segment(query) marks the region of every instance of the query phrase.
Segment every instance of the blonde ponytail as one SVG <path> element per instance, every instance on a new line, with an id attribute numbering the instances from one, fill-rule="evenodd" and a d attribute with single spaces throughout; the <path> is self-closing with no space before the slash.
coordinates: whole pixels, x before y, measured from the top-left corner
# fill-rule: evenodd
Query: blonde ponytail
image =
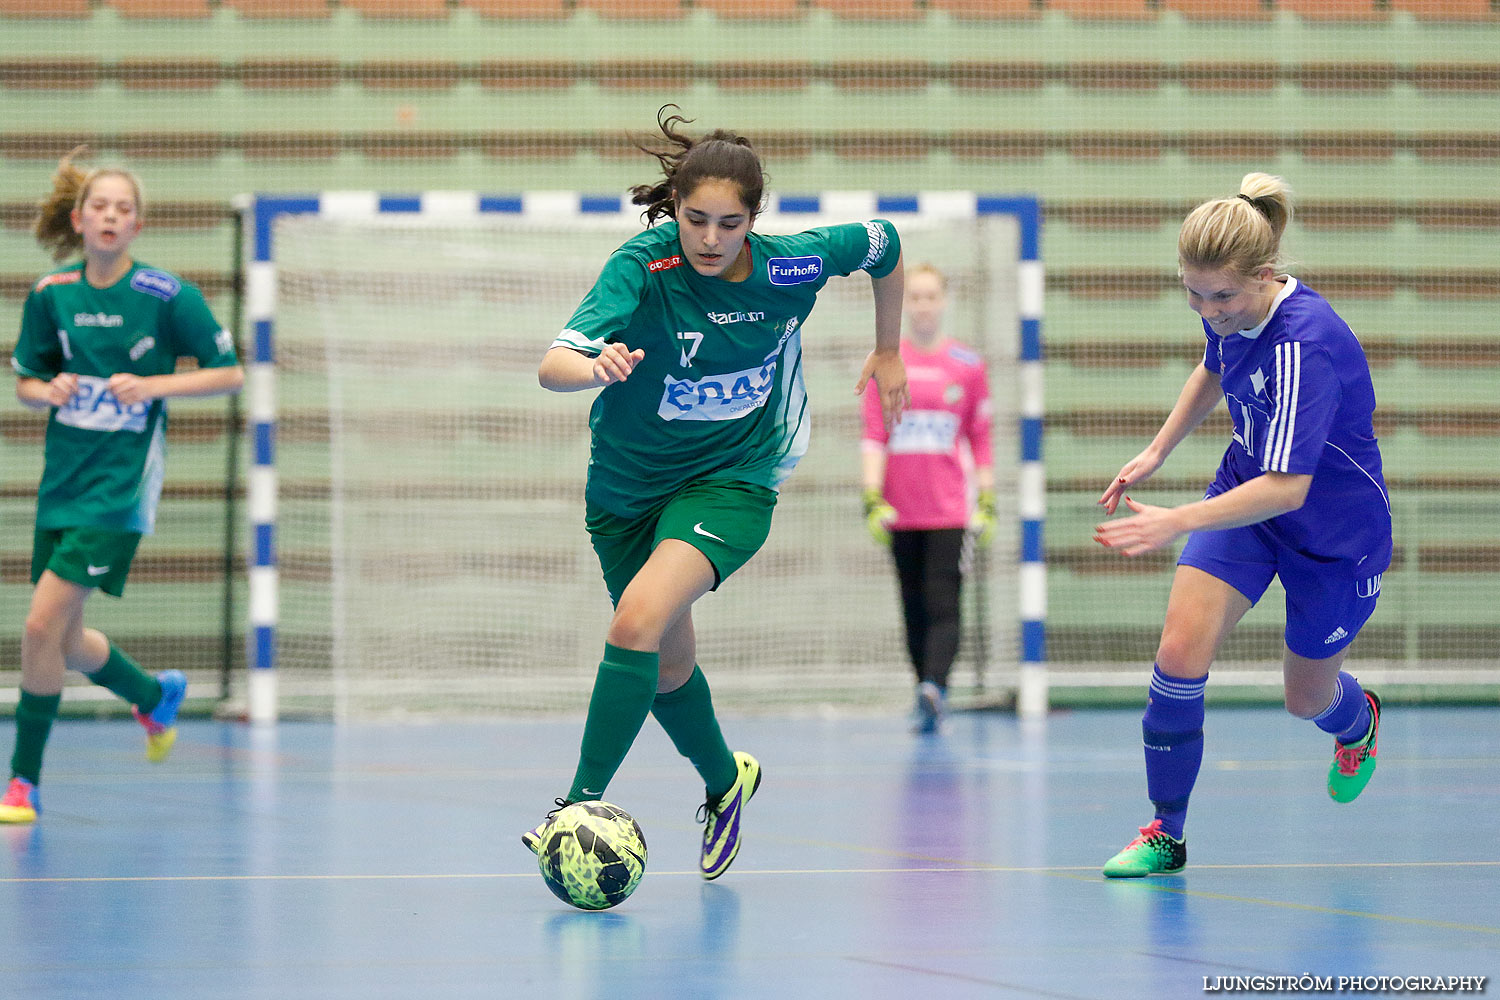
<path id="1" fill-rule="evenodd" d="M 1192 211 L 1183 223 L 1178 240 L 1179 268 L 1189 267 L 1208 270 L 1229 269 L 1247 278 L 1266 266 L 1276 270 L 1284 264 L 1280 248 L 1281 239 L 1292 216 L 1292 193 L 1283 178 L 1253 171 L 1243 177 L 1238 194 L 1205 202 Z"/>

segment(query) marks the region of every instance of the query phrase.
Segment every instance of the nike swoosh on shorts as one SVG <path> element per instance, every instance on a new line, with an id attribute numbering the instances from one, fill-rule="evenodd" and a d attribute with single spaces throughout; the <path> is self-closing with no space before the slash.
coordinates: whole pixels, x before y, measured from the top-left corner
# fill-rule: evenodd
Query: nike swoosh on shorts
<path id="1" fill-rule="evenodd" d="M 714 534 L 703 529 L 701 521 L 693 526 L 693 531 L 698 534 L 721 542 L 727 544 L 724 539 Z"/>

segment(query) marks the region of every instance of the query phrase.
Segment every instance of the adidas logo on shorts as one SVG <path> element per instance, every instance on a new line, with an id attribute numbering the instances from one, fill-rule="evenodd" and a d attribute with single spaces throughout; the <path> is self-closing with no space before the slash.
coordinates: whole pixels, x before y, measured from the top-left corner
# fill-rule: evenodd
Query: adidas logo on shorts
<path id="1" fill-rule="evenodd" d="M 1328 636 L 1325 640 L 1325 644 L 1330 644 L 1345 638 L 1348 636 L 1347 631 L 1341 626 L 1335 629 L 1333 633 Z"/>

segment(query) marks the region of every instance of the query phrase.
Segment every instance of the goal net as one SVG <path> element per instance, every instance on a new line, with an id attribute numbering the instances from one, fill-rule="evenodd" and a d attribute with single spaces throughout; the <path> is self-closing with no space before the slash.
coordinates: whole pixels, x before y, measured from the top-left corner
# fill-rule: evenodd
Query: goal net
<path id="1" fill-rule="evenodd" d="M 496 210 L 426 210 L 438 200 L 408 204 L 348 194 L 309 200 L 310 210 L 278 214 L 259 238 L 274 246 L 278 609 L 276 675 L 282 709 L 304 706 L 341 717 L 396 714 L 583 711 L 600 655 L 611 608 L 583 524 L 590 393 L 551 394 L 536 384 L 537 362 L 593 282 L 609 251 L 641 229 L 637 212 L 616 198 L 536 197 Z M 909 699 L 912 687 L 890 555 L 867 537 L 860 511 L 860 402 L 851 390 L 873 339 L 873 304 L 867 275 L 831 279 L 804 329 L 805 376 L 813 415 L 812 447 L 782 491 L 768 543 L 748 565 L 694 608 L 699 660 L 726 709 L 892 708 Z M 1015 688 L 1019 644 L 1017 482 L 1018 220 L 1006 212 L 980 213 L 972 194 L 941 210 L 860 195 L 774 200 L 757 229 L 777 233 L 885 215 L 898 225 L 908 265 L 930 261 L 950 277 L 948 333 L 981 351 L 990 365 L 1000 512 L 1010 518 L 967 579 L 964 646 L 952 680 L 958 699 Z"/>

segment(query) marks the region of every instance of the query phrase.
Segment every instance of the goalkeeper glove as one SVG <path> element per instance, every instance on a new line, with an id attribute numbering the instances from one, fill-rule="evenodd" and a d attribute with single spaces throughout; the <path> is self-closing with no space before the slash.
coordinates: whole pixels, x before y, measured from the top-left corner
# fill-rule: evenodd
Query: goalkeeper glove
<path id="1" fill-rule="evenodd" d="M 983 490 L 978 493 L 976 509 L 970 524 L 979 545 L 988 545 L 994 536 L 996 525 L 996 499 L 993 491 Z"/>
<path id="2" fill-rule="evenodd" d="M 867 528 L 871 536 L 878 544 L 889 546 L 891 542 L 890 527 L 897 517 L 897 511 L 886 502 L 878 489 L 870 488 L 863 492 L 863 509 Z"/>

